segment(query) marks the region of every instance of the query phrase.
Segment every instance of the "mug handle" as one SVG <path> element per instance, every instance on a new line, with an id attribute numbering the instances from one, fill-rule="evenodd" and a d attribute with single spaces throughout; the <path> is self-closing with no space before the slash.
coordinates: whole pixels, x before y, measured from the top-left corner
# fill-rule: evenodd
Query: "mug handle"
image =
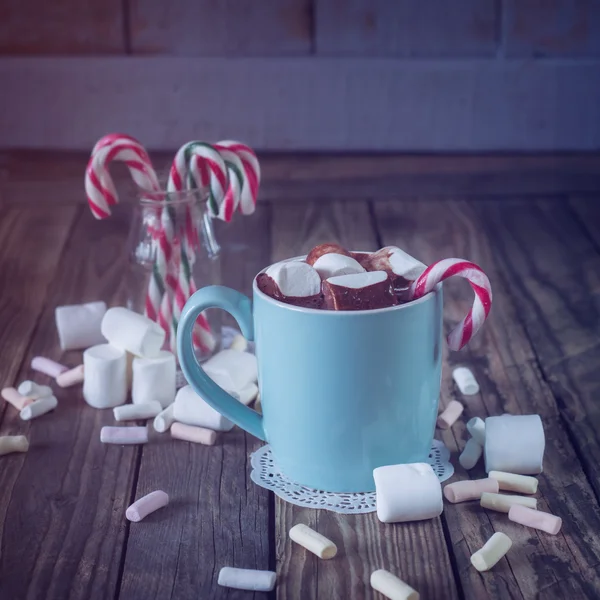
<path id="1" fill-rule="evenodd" d="M 221 286 L 209 286 L 196 291 L 188 300 L 182 312 L 177 333 L 177 346 L 180 365 L 187 380 L 198 394 L 211 406 L 228 419 L 261 440 L 266 441 L 262 415 L 245 406 L 215 383 L 200 366 L 193 349 L 192 334 L 194 324 L 201 313 L 208 308 L 220 308 L 228 312 L 236 319 L 244 336 L 250 341 L 254 339 L 252 304 L 248 297 L 232 289 Z"/>

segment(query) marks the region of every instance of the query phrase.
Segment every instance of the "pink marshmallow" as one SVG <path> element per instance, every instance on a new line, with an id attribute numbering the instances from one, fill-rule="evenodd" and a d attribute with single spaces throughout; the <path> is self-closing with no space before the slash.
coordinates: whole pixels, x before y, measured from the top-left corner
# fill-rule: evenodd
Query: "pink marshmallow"
<path id="1" fill-rule="evenodd" d="M 464 410 L 464 406 L 458 401 L 452 400 L 448 405 L 444 411 L 438 416 L 437 422 L 437 426 L 441 429 L 449 429 L 457 420 L 460 416 Z"/>
<path id="2" fill-rule="evenodd" d="M 206 428 L 193 426 L 176 422 L 171 427 L 171 436 L 175 439 L 211 446 L 215 444 L 217 435 L 215 431 Z"/>
<path id="3" fill-rule="evenodd" d="M 126 509 L 126 517 L 129 521 L 138 522 L 145 518 L 149 514 L 169 504 L 169 496 L 164 491 L 158 490 L 146 495 L 136 501 Z"/>
<path id="4" fill-rule="evenodd" d="M 31 364 L 31 368 L 35 370 L 55 378 L 64 372 L 68 371 L 68 367 L 65 366 L 50 359 L 43 357 L 38 356 L 33 358 Z"/>
<path id="5" fill-rule="evenodd" d="M 84 365 L 82 364 L 74 368 L 69 370 L 62 373 L 56 377 L 56 382 L 59 386 L 63 388 L 72 386 L 77 384 L 83 382 L 84 378 Z"/>
<path id="6" fill-rule="evenodd" d="M 13 388 L 5 388 L 1 390 L 1 397 L 9 403 L 18 410 L 20 411 L 28 405 L 32 403 L 35 399 L 23 395 L 19 393 L 17 389 Z"/>
<path id="7" fill-rule="evenodd" d="M 562 524 L 562 519 L 554 515 L 523 506 L 519 505 L 514 505 L 510 507 L 508 516 L 511 521 L 546 532 L 552 535 L 556 535 L 560 531 Z"/>
<path id="8" fill-rule="evenodd" d="M 148 431 L 146 427 L 125 427 L 103 426 L 100 433 L 101 442 L 103 443 L 124 445 L 125 444 L 142 444 L 148 442 Z"/>
<path id="9" fill-rule="evenodd" d="M 497 480 L 488 478 L 477 480 L 467 480 L 455 482 L 445 486 L 443 492 L 446 499 L 452 503 L 457 503 L 481 498 L 482 493 L 487 492 L 498 493 L 499 487 Z"/>

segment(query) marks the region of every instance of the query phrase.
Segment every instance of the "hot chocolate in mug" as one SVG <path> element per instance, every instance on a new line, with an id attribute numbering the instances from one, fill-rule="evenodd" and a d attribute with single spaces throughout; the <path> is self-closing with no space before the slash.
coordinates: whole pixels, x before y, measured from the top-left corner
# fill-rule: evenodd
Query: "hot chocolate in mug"
<path id="1" fill-rule="evenodd" d="M 375 310 L 337 311 L 299 307 L 279 301 L 259 291 L 255 277 L 252 300 L 235 290 L 220 286 L 200 288 L 187 302 L 180 320 L 178 336 L 178 353 L 182 369 L 189 383 L 205 401 L 237 425 L 271 445 L 274 459 L 283 473 L 297 483 L 317 489 L 338 492 L 365 492 L 374 490 L 373 469 L 385 465 L 427 461 L 435 428 L 441 379 L 443 294 L 441 283 L 433 286 L 430 292 L 412 302 Z M 192 347 L 192 328 L 200 312 L 210 308 L 221 308 L 234 316 L 247 340 L 255 340 L 262 415 L 240 403 L 211 380 L 198 362 Z"/>

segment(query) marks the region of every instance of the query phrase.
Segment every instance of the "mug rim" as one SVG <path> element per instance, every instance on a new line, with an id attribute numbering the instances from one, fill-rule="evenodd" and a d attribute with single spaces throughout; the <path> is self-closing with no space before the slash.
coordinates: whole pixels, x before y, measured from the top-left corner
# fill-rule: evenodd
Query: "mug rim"
<path id="1" fill-rule="evenodd" d="M 432 297 L 435 292 L 439 292 L 442 286 L 442 282 L 438 283 L 432 291 L 417 299 L 406 303 L 393 306 L 376 309 L 360 310 L 325 310 L 298 306 L 282 302 L 271 297 L 261 291 L 257 285 L 257 279 L 258 275 L 263 273 L 272 265 L 268 265 L 253 277 L 253 293 L 263 300 L 293 311 L 307 313 L 313 313 L 323 315 L 330 315 L 333 317 L 348 318 L 354 315 L 358 315 L 381 314 L 387 312 L 399 311 L 422 303 Z M 290 258 L 271 264 L 276 264 L 297 260 L 304 260 L 307 255 L 303 255 Z M 354 251 L 358 253 L 367 253 L 362 251 Z"/>

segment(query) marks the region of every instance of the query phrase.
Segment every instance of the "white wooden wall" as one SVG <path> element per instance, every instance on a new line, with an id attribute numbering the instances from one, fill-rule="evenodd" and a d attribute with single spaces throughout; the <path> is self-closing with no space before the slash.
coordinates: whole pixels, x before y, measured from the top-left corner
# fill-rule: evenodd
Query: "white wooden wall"
<path id="1" fill-rule="evenodd" d="M 225 137 L 242 139 L 262 150 L 339 151 L 416 151 L 429 152 L 598 150 L 600 146 L 600 0 L 242 0 L 4 0 L 0 25 L 0 147 L 87 149 L 103 133 L 114 130 L 130 131 L 150 147 L 171 149 L 192 138 L 215 140 Z"/>

